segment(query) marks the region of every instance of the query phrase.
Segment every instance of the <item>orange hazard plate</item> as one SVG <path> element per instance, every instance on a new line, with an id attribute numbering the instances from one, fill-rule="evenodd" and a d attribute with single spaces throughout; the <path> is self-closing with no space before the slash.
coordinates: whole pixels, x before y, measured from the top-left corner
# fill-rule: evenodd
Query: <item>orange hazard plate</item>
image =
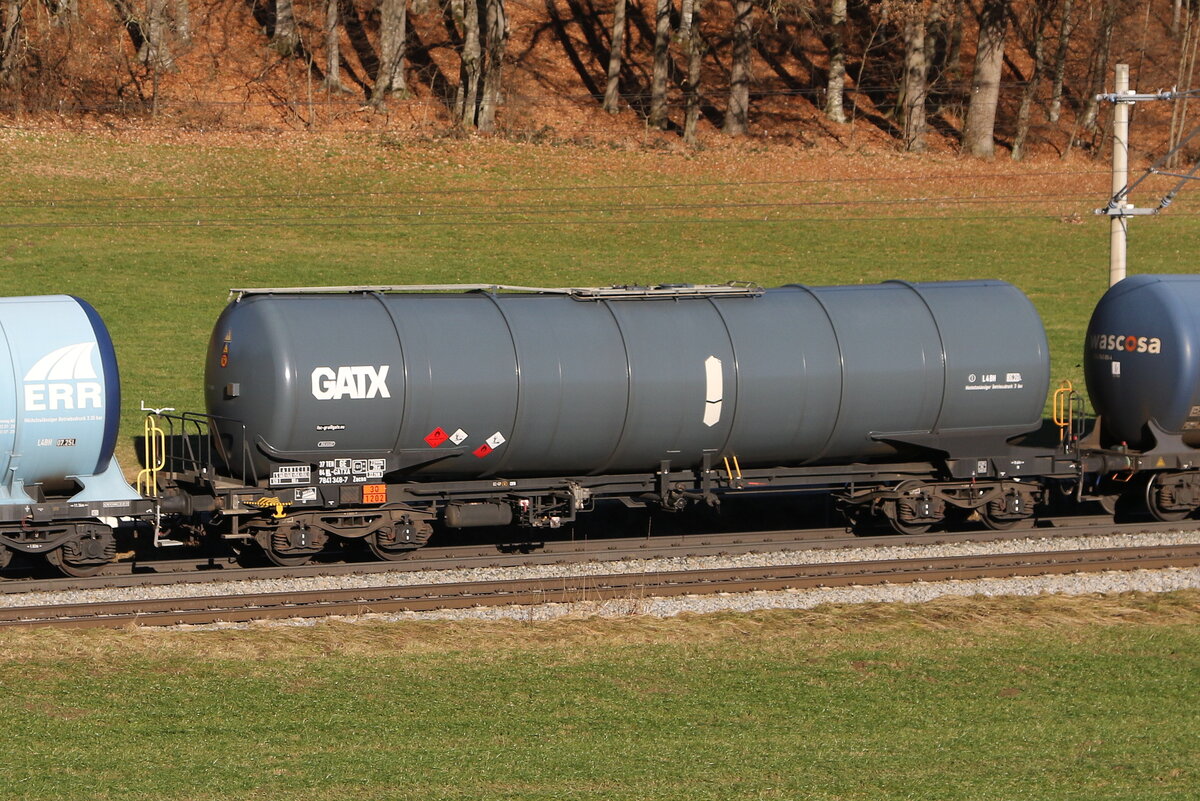
<path id="1" fill-rule="evenodd" d="M 365 504 L 381 504 L 387 502 L 387 485 L 383 484 L 368 484 L 362 486 L 362 502 Z"/>

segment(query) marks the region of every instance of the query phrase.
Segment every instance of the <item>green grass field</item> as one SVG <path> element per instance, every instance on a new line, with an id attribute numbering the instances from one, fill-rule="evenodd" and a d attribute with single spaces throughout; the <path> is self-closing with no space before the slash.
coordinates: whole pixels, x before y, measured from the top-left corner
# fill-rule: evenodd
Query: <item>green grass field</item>
<path id="1" fill-rule="evenodd" d="M 868 607 L 667 620 L 562 621 L 555 623 L 397 623 L 223 632 L 0 633 L 0 724 L 7 735 L 0 796 L 31 801 L 73 799 L 597 799 L 998 799 L 1192 799 L 1200 773 L 1200 686 L 1200 620 L 1195 593 L 1149 598 L 969 602 L 946 600 L 917 607 Z"/>
<path id="2" fill-rule="evenodd" d="M 1189 593 L 1149 599 L 942 602 L 917 608 L 867 608 L 667 621 L 571 621 L 552 624 L 398 624 L 210 632 L 0 633 L 0 726 L 7 736 L 0 768 L 0 798 L 11 799 L 973 799 L 1184 799 L 1200 784 L 1199 595 Z M 199 135 L 138 145 L 126 136 L 0 132 L 0 259 L 7 295 L 71 292 L 92 301 L 111 326 L 124 375 L 124 440 L 141 430 L 138 404 L 199 409 L 205 343 L 230 287 L 477 282 L 544 285 L 750 280 L 769 285 L 1002 277 L 1028 292 L 1046 320 L 1056 378 L 1078 379 L 1084 326 L 1107 278 L 1107 224 L 1089 213 L 1104 202 L 1106 179 L 1093 163 L 1012 168 L 951 161 L 836 161 L 746 149 L 736 154 L 626 151 L 446 141 L 404 143 L 377 136 L 207 144 Z M 1181 202 L 1173 216 L 1136 223 L 1130 249 L 1133 272 L 1190 272 L 1197 223 Z M 1016 175 L 1020 190 L 982 186 L 991 172 Z M 869 180 L 830 183 L 854 168 Z"/>

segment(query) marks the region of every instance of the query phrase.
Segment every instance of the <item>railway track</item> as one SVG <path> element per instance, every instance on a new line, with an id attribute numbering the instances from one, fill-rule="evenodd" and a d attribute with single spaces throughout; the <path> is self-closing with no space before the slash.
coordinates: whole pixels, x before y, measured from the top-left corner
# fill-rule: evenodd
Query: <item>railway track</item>
<path id="1" fill-rule="evenodd" d="M 0 608 L 0 627 L 89 627 L 158 626 L 309 617 L 589 601 L 715 593 L 728 593 L 988 578 L 1200 566 L 1200 544 L 887 560 L 563 577 L 288 592 L 284 592 Z"/>
<path id="2" fill-rule="evenodd" d="M 384 562 L 363 560 L 362 554 L 335 555 L 300 567 L 244 567 L 233 556 L 119 561 L 93 577 L 27 577 L 15 570 L 0 571 L 0 593 L 9 594 L 195 583 L 408 572 L 637 559 L 743 554 L 776 551 L 913 546 L 970 542 L 992 542 L 1031 538 L 1050 539 L 1108 534 L 1178 531 L 1185 524 L 1148 522 L 1119 525 L 1106 516 L 1076 516 L 1047 521 L 1035 528 L 1005 531 L 980 530 L 902 535 L 859 536 L 847 534 L 843 527 L 763 531 L 656 535 L 652 536 L 508 542 L 449 546 L 429 546 L 412 552 L 405 560 Z"/>

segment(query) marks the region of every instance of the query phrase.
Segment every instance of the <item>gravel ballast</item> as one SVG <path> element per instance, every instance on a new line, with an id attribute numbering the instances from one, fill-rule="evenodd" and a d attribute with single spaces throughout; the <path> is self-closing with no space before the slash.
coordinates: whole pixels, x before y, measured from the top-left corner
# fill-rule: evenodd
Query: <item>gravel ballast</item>
<path id="1" fill-rule="evenodd" d="M 403 571 L 363 575 L 316 577 L 12 594 L 0 596 L 0 606 L 8 607 L 169 598 L 361 588 L 548 577 L 667 572 L 683 570 L 944 557 L 984 554 L 1039 552 L 1199 543 L 1200 531 L 1049 539 L 1027 539 L 996 542 L 772 552 L 740 555 L 643 559 L 609 562 L 449 570 Z M 919 603 L 946 596 L 1023 596 L 1043 594 L 1111 594 L 1134 591 L 1158 593 L 1200 587 L 1200 568 L 1189 568 L 956 581 L 658 598 L 644 597 L 580 603 L 480 608 L 363 616 L 373 620 L 439 619 L 444 620 L 547 620 L 569 616 L 615 616 L 644 615 L 666 617 L 680 614 L 771 609 L 803 609 L 825 604 L 898 602 Z M 292 625 L 313 623 L 296 619 Z"/>

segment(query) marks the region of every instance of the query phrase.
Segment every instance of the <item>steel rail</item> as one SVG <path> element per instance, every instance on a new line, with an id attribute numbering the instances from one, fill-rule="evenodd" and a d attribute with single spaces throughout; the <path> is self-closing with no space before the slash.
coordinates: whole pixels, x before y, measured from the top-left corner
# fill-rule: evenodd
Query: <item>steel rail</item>
<path id="1" fill-rule="evenodd" d="M 81 578 L 0 578 L 0 592 L 6 594 L 247 580 L 349 575 L 552 564 L 570 562 L 731 555 L 779 551 L 893 547 L 1034 539 L 1050 539 L 1111 534 L 1179 531 L 1183 523 L 1159 523 L 1113 524 L 1110 517 L 1068 517 L 1051 526 L 1001 531 L 934 532 L 910 535 L 889 534 L 870 536 L 847 535 L 844 527 L 796 530 L 673 534 L 595 539 L 569 539 L 448 546 L 425 546 L 401 561 L 360 561 L 349 557 L 333 563 L 322 557 L 308 565 L 288 567 L 242 567 L 233 556 L 125 562 L 115 563 L 96 576 Z M 0 572 L 0 576 L 14 576 L 12 569 Z"/>
<path id="2" fill-rule="evenodd" d="M 1090 550 L 920 558 L 914 559 L 584 576 L 418 585 L 107 602 L 0 609 L 0 627 L 93 627 L 158 626 L 421 611 L 675 596 L 693 594 L 728 593 L 991 578 L 1200 566 L 1200 544 Z"/>

